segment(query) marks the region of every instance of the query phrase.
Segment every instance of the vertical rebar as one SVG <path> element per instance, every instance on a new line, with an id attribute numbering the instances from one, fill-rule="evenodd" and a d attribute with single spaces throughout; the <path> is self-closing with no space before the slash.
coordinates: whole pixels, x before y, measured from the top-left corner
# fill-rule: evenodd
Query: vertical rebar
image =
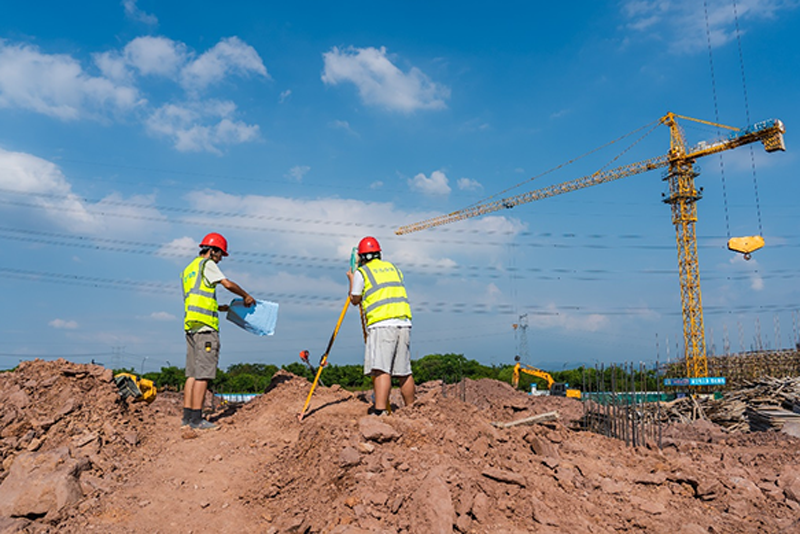
<path id="1" fill-rule="evenodd" d="M 582 366 L 582 385 L 583 417 L 583 422 L 582 426 L 584 430 L 588 429 L 588 424 L 587 417 L 588 401 L 589 397 L 586 385 L 586 370 L 585 366 Z"/>
<path id="2" fill-rule="evenodd" d="M 632 424 L 631 411 L 631 392 L 633 388 L 631 384 L 632 378 L 632 363 L 630 368 L 627 361 L 624 365 L 627 375 L 626 379 L 627 391 L 626 416 L 625 420 L 627 432 L 626 441 L 626 445 L 631 445 L 634 441 L 635 437 L 634 432 L 634 428 Z"/>
<path id="3" fill-rule="evenodd" d="M 660 376 L 660 363 L 657 357 L 656 364 L 656 389 L 658 396 L 659 401 L 657 407 L 657 431 L 658 433 L 656 437 L 658 446 L 660 450 L 662 443 L 662 429 L 661 406 L 661 386 L 662 380 Z"/>
<path id="4" fill-rule="evenodd" d="M 614 436 L 618 439 L 624 439 L 624 426 L 622 425 L 620 405 L 619 386 L 618 372 L 619 366 L 615 363 L 611 368 L 609 388 L 611 392 L 611 397 L 612 415 L 614 422 Z"/>
<path id="5" fill-rule="evenodd" d="M 647 387 L 644 366 L 643 362 L 640 361 L 639 369 L 640 379 L 640 385 L 642 396 L 639 403 L 640 411 L 640 425 L 641 445 L 645 445 L 647 436 L 646 433 L 646 419 L 645 415 L 646 395 Z"/>

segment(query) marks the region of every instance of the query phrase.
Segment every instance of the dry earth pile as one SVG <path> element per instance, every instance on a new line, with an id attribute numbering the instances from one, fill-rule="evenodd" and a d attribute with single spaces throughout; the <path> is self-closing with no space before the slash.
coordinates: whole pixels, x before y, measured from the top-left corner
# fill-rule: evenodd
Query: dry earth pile
<path id="1" fill-rule="evenodd" d="M 418 402 L 387 417 L 366 416 L 366 397 L 335 387 L 318 389 L 302 424 L 296 418 L 310 386 L 306 380 L 280 371 L 265 395 L 218 418 L 222 429 L 198 434 L 179 431 L 179 398 L 163 394 L 150 406 L 120 402 L 105 370 L 61 362 L 29 362 L 13 373 L 0 374 L 0 449 L 3 459 L 0 490 L 0 532 L 219 532 L 436 533 L 440 532 L 511 533 L 536 532 L 771 533 L 800 531 L 800 439 L 777 432 L 729 433 L 706 420 L 666 428 L 662 447 L 629 448 L 617 440 L 572 429 L 582 414 L 581 403 L 568 398 L 532 397 L 493 380 L 468 381 L 462 386 L 421 388 Z M 44 478 L 77 480 L 79 489 L 70 500 L 53 500 L 48 509 L 31 512 L 5 506 L 19 486 L 15 481 L 36 471 Z M 559 421 L 497 429 L 492 423 L 512 421 L 556 410 Z M 39 460 L 58 451 L 60 461 Z"/>

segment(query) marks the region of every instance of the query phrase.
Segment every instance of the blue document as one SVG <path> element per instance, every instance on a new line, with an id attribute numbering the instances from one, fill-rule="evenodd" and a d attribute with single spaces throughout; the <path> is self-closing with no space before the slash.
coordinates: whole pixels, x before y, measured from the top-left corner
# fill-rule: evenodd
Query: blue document
<path id="1" fill-rule="evenodd" d="M 256 300 L 254 306 L 246 307 L 242 299 L 235 299 L 230 303 L 226 318 L 233 323 L 250 332 L 260 336 L 273 335 L 276 327 L 279 304 L 273 302 Z"/>

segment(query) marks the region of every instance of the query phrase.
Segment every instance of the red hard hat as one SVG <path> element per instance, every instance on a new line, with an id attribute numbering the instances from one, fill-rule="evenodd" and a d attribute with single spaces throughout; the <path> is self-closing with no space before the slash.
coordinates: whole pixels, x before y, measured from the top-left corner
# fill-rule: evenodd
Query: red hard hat
<path id="1" fill-rule="evenodd" d="M 222 252 L 223 256 L 228 256 L 227 247 L 227 241 L 221 234 L 217 233 L 208 233 L 203 239 L 199 246 L 204 247 L 206 246 L 219 248 Z"/>
<path id="2" fill-rule="evenodd" d="M 368 236 L 362 239 L 359 243 L 357 252 L 360 254 L 364 254 L 376 252 L 380 252 L 381 250 L 380 246 L 377 240 L 373 237 Z"/>

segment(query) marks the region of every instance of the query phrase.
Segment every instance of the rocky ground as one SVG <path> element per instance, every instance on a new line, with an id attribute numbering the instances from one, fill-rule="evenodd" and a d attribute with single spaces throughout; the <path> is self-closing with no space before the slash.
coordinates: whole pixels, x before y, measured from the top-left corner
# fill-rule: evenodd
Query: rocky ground
<path id="1" fill-rule="evenodd" d="M 304 421 L 296 419 L 311 385 L 304 379 L 280 371 L 266 394 L 247 404 L 222 406 L 214 415 L 221 429 L 199 433 L 179 430 L 181 398 L 163 391 L 151 405 L 120 400 L 109 371 L 101 367 L 60 362 L 27 361 L 14 372 L 0 374 L 0 532 L 102 532 L 339 533 L 598 533 L 627 532 L 670 533 L 800 533 L 800 439 L 780 432 L 728 432 L 707 420 L 664 427 L 662 446 L 626 447 L 623 442 L 579 430 L 582 405 L 574 399 L 530 396 L 494 380 L 466 381 L 465 385 L 421 387 L 416 404 L 386 417 L 366 416 L 367 398 L 336 387 L 317 388 Z M 492 423 L 505 423 L 556 411 L 558 420 L 500 428 Z"/>

